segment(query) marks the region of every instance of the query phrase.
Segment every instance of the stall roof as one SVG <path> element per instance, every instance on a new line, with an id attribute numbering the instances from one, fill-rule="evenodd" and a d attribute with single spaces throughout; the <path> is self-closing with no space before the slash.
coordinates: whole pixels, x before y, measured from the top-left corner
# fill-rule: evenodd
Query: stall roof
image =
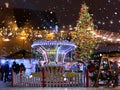
<path id="1" fill-rule="evenodd" d="M 21 50 L 20 50 L 5 57 L 7 59 L 18 59 L 25 58 L 26 59 L 33 58 L 35 56 L 30 52 L 27 51 L 23 49 Z"/>

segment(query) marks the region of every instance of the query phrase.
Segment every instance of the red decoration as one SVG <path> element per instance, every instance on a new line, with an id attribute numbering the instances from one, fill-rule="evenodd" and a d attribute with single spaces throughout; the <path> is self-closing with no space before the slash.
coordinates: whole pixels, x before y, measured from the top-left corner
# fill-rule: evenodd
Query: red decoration
<path id="1" fill-rule="evenodd" d="M 89 23 L 86 19 L 84 22 L 86 26 L 90 24 Z"/>
<path id="2" fill-rule="evenodd" d="M 91 21 L 94 22 L 93 18 Z"/>
<path id="3" fill-rule="evenodd" d="M 85 13 L 85 9 L 81 9 L 81 13 L 84 14 Z"/>
<path id="4" fill-rule="evenodd" d="M 48 63 L 46 62 L 44 62 L 44 65 Z"/>

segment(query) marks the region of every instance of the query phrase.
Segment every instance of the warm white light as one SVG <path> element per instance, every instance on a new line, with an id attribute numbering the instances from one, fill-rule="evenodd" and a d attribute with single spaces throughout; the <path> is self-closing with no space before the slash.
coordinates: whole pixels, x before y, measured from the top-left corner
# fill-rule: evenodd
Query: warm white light
<path id="1" fill-rule="evenodd" d="M 93 31 L 90 32 L 94 35 L 95 35 L 97 34 Z"/>
<path id="2" fill-rule="evenodd" d="M 65 26 L 62 27 L 65 28 Z"/>
<path id="3" fill-rule="evenodd" d="M 67 81 L 67 78 L 64 78 L 64 81 Z"/>
<path id="4" fill-rule="evenodd" d="M 116 41 L 120 41 L 120 39 L 116 39 Z"/>
<path id="5" fill-rule="evenodd" d="M 7 8 L 9 8 L 9 3 L 7 1 L 5 4 L 6 9 Z"/>
<path id="6" fill-rule="evenodd" d="M 38 35 L 37 37 L 42 37 L 42 35 Z"/>
<path id="7" fill-rule="evenodd" d="M 69 25 L 69 27 L 72 27 L 72 25 Z"/>
<path id="8" fill-rule="evenodd" d="M 107 39 L 107 37 L 102 37 L 103 39 Z"/>
<path id="9" fill-rule="evenodd" d="M 32 78 L 34 76 L 30 75 L 29 78 Z"/>
<path id="10" fill-rule="evenodd" d="M 102 22 L 102 25 L 105 25 L 105 22 Z"/>
<path id="11" fill-rule="evenodd" d="M 6 41 L 10 41 L 11 40 L 7 38 L 3 38 L 2 40 L 8 42 Z"/>
<path id="12" fill-rule="evenodd" d="M 102 54 L 99 55 L 102 56 Z"/>
<path id="13" fill-rule="evenodd" d="M 91 30 L 93 28 L 89 27 L 88 26 L 87 30 Z"/>
<path id="14" fill-rule="evenodd" d="M 51 10 L 50 14 L 54 13 L 52 12 Z"/>
<path id="15" fill-rule="evenodd" d="M 117 15 L 119 13 L 115 12 L 114 14 Z"/>
<path id="16" fill-rule="evenodd" d="M 73 30 L 72 26 L 70 29 L 69 27 L 69 30 Z"/>
<path id="17" fill-rule="evenodd" d="M 60 31 L 63 33 L 65 31 Z"/>
<path id="18" fill-rule="evenodd" d="M 17 31 L 18 29 L 18 27 L 15 27 L 14 30 Z"/>
<path id="19" fill-rule="evenodd" d="M 97 37 L 103 37 L 101 35 L 97 35 Z"/>
<path id="20" fill-rule="evenodd" d="M 9 33 L 8 36 L 12 36 L 12 33 Z"/>
<path id="21" fill-rule="evenodd" d="M 106 39 L 109 41 L 110 41 L 114 40 L 111 38 Z"/>
<path id="22" fill-rule="evenodd" d="M 98 24 L 101 24 L 100 20 L 99 22 L 98 20 Z"/>
<path id="23" fill-rule="evenodd" d="M 77 30 L 77 27 L 74 27 L 75 30 Z"/>
<path id="24" fill-rule="evenodd" d="M 27 38 L 25 37 L 20 37 L 20 39 L 24 39 L 23 40 Z"/>
<path id="25" fill-rule="evenodd" d="M 120 23 L 120 20 L 117 21 Z"/>
<path id="26" fill-rule="evenodd" d="M 110 21 L 110 24 L 113 24 L 113 21 Z"/>
<path id="27" fill-rule="evenodd" d="M 110 38 L 108 38 L 108 41 L 112 41 L 112 39 Z"/>

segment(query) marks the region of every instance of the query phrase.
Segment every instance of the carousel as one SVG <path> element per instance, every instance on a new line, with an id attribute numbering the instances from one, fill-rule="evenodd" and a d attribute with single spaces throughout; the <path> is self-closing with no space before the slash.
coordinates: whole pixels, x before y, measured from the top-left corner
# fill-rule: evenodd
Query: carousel
<path id="1" fill-rule="evenodd" d="M 76 46 L 74 43 L 66 40 L 59 41 L 55 40 L 51 40 L 49 41 L 45 40 L 41 41 L 42 40 L 33 42 L 32 47 L 34 51 L 41 53 L 41 55 L 42 55 L 45 62 L 48 63 L 55 62 L 57 64 L 61 64 L 59 63 L 63 64 L 65 60 L 67 54 L 75 50 Z"/>

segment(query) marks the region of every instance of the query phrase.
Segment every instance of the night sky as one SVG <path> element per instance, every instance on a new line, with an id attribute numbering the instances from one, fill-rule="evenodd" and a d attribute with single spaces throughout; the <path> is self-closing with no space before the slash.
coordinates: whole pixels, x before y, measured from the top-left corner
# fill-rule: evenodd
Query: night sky
<path id="1" fill-rule="evenodd" d="M 81 6 L 82 3 L 85 2 L 89 8 L 89 12 L 92 16 L 94 20 L 94 23 L 98 29 L 106 30 L 109 31 L 120 32 L 120 0 L 0 0 L 0 6 L 4 7 L 5 6 L 11 8 L 15 8 L 28 9 L 44 11 L 50 11 L 55 12 L 58 20 L 58 23 L 59 27 L 68 26 L 70 25 L 75 26 L 78 19 Z"/>

